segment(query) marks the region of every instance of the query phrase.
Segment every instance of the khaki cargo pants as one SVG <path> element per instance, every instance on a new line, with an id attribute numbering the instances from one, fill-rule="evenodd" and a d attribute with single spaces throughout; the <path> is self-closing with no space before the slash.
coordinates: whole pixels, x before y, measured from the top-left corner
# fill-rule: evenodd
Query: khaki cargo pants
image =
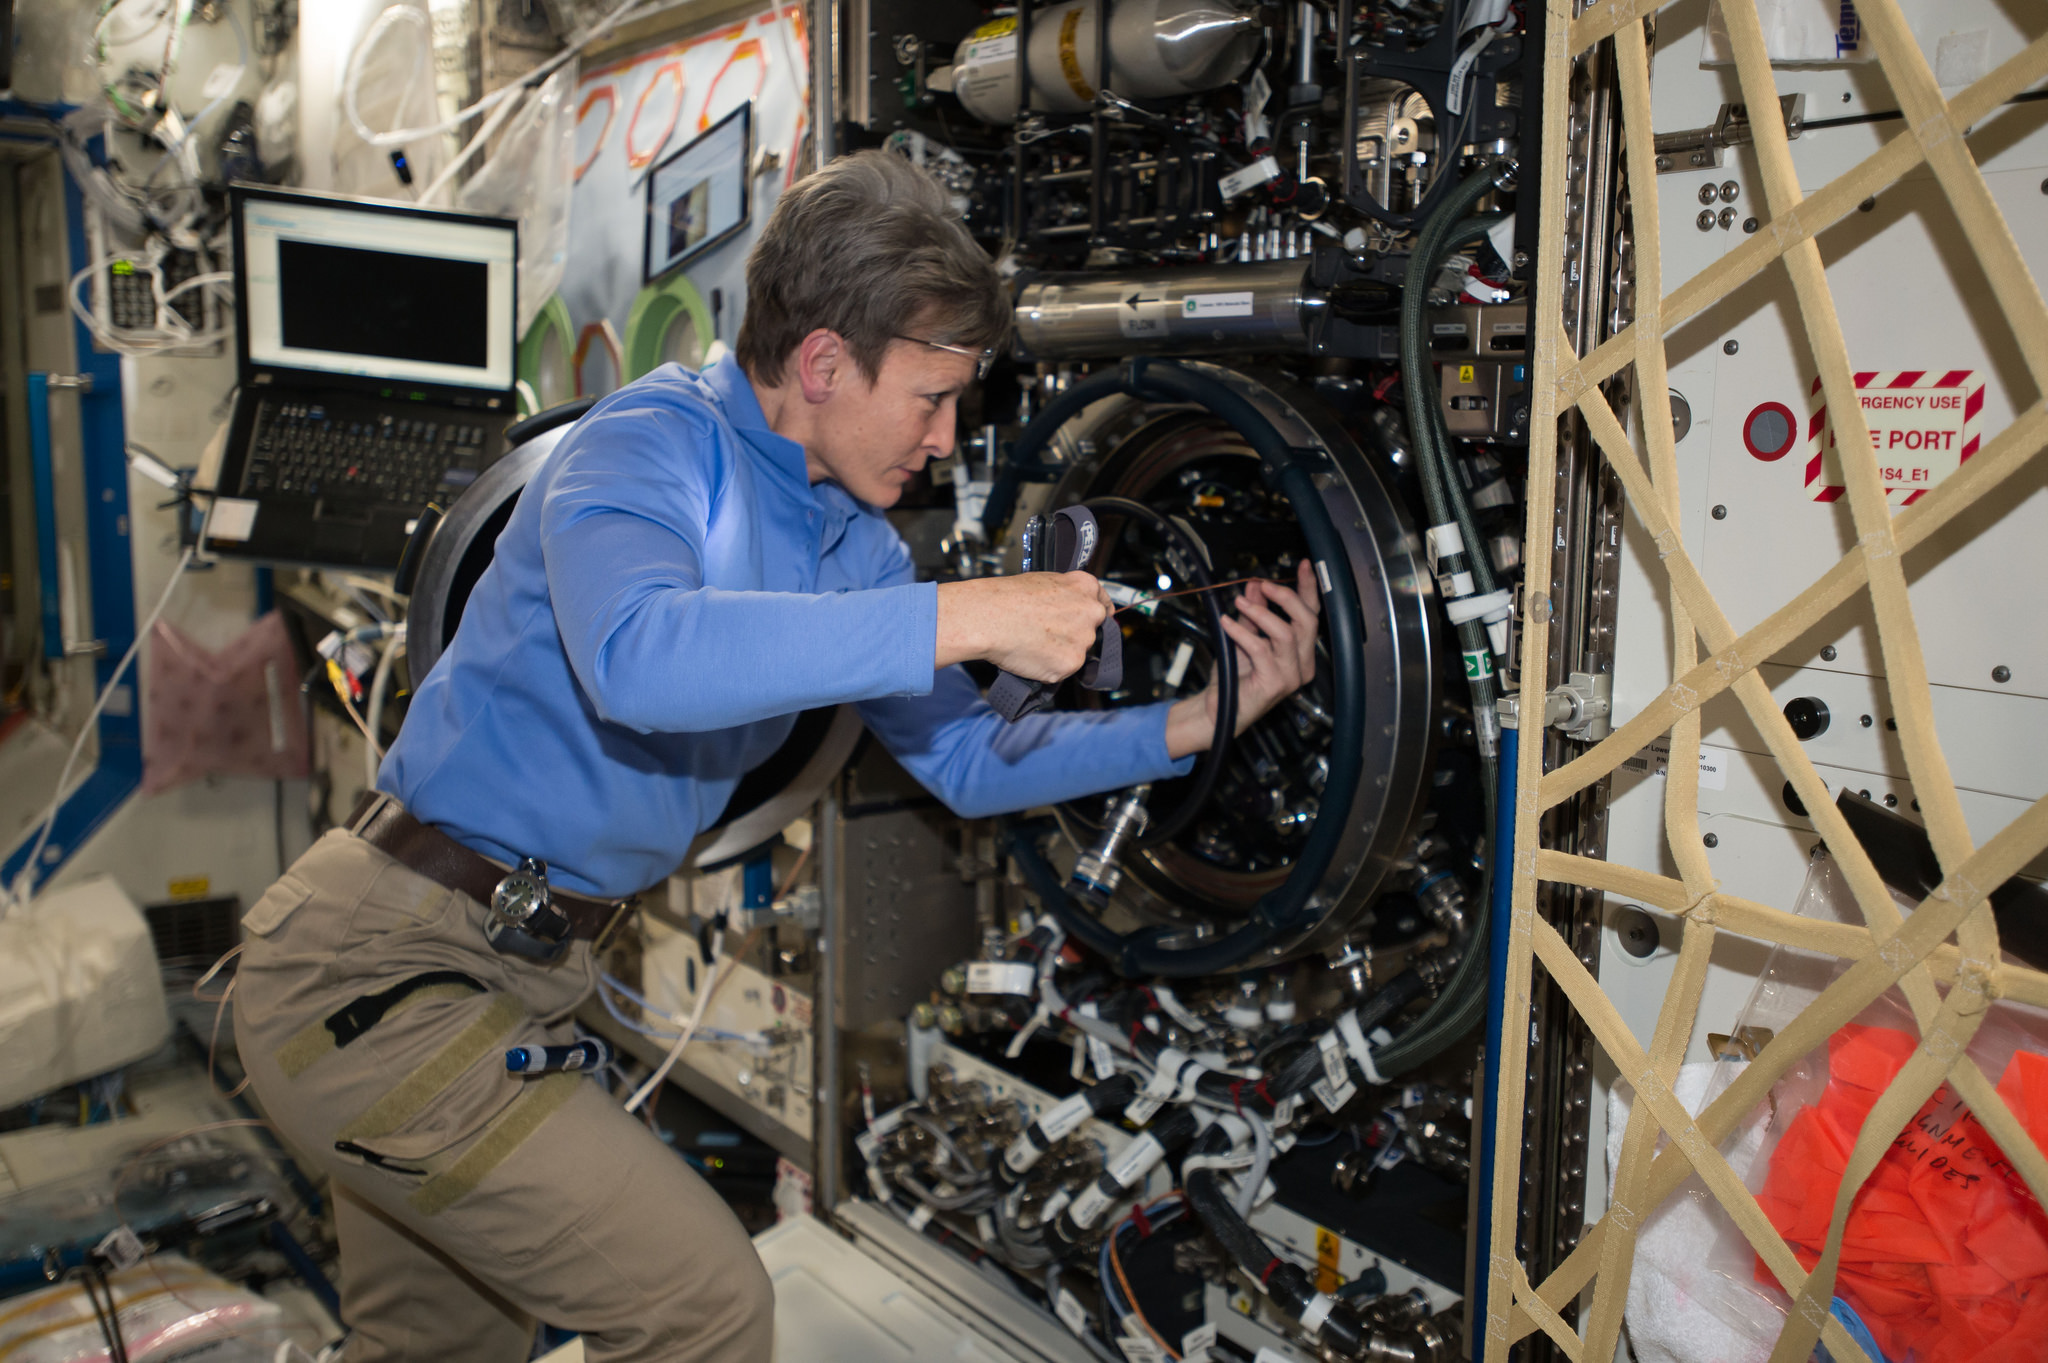
<path id="1" fill-rule="evenodd" d="M 773 1290 L 737 1218 L 684 1161 L 584 1075 L 509 1076 L 502 1057 L 510 1045 L 569 1041 L 566 1019 L 593 986 L 590 945 L 578 942 L 552 967 L 494 953 L 482 936 L 483 908 L 343 831 L 319 840 L 249 911 L 234 997 L 237 1044 L 264 1111 L 290 1141 L 332 1174 L 349 1363 L 524 1363 L 537 1319 L 582 1333 L 591 1363 L 666 1360 L 766 1363 L 771 1354 Z M 344 1009 L 429 975 L 368 1027 L 352 1026 Z"/>

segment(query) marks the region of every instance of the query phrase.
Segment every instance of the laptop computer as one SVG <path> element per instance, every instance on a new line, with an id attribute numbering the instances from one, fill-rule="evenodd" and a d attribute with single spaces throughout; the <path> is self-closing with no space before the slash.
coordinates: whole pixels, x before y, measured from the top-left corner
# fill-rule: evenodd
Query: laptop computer
<path id="1" fill-rule="evenodd" d="M 389 570 L 397 565 L 411 527 L 429 501 L 446 506 L 503 452 L 503 431 L 515 412 L 517 228 L 512 220 L 236 184 L 231 191 L 239 387 L 202 543 L 214 555 L 310 566 Z"/>

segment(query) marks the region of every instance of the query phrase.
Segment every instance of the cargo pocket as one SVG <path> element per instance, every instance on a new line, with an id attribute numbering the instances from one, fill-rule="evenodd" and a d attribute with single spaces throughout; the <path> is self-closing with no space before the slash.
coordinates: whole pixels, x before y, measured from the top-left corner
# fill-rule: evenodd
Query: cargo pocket
<path id="1" fill-rule="evenodd" d="M 368 1166 L 403 1179 L 415 1187 L 459 1158 L 464 1148 L 521 1095 L 523 1082 L 487 1059 L 474 1064 L 435 1095 L 419 1110 L 387 1130 L 378 1118 L 392 1096 L 404 1093 L 406 1080 L 356 1121 L 337 1133 L 334 1149 Z"/>
<path id="2" fill-rule="evenodd" d="M 588 1080 L 579 1074 L 555 1073 L 536 1078 L 520 1078 L 480 1065 L 428 1113 L 391 1134 L 338 1139 L 334 1148 L 404 1183 L 409 1207 L 423 1217 L 435 1217 L 470 1193 Z"/>
<path id="3" fill-rule="evenodd" d="M 508 1074 L 502 1058 L 507 1046 L 530 1027 L 525 1006 L 511 995 L 497 994 L 453 1037 L 334 1135 L 334 1150 L 405 1184 L 414 1211 L 433 1216 L 469 1191 L 529 1135 L 583 1080 L 579 1074 L 556 1074 L 534 1079 Z"/>

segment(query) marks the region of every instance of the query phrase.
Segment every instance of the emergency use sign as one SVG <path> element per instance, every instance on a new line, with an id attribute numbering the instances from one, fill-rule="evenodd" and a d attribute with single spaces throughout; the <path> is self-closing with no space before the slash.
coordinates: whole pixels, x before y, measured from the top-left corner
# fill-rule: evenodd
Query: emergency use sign
<path id="1" fill-rule="evenodd" d="M 1973 455 L 1979 446 L 1979 420 L 1984 400 L 1984 382 L 1975 370 L 1941 371 L 1864 371 L 1853 375 L 1880 476 L 1892 507 L 1909 506 Z M 1825 502 L 1842 498 L 1846 490 L 1836 432 L 1817 376 L 1810 387 L 1811 412 L 1807 428 L 1809 455 L 1805 476 L 1806 489 L 1814 501 Z"/>

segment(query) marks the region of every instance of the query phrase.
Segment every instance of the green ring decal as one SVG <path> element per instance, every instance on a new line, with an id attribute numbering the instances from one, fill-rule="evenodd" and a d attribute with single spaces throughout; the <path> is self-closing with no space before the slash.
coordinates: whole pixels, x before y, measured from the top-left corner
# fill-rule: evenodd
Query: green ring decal
<path id="1" fill-rule="evenodd" d="M 576 333 L 571 316 L 560 295 L 556 293 L 545 303 L 519 344 L 517 359 L 517 377 L 530 387 L 543 408 L 568 400 L 575 395 L 575 376 L 571 369 L 571 360 L 576 342 Z M 557 383 L 544 383 L 542 365 L 550 335 L 557 338 L 556 353 L 561 367 Z M 550 388 L 560 388 L 559 392 L 549 393 Z"/>
<path id="2" fill-rule="evenodd" d="M 713 324 L 708 306 L 684 274 L 676 273 L 660 283 L 643 288 L 634 300 L 628 318 L 624 340 L 626 373 L 621 382 L 637 379 L 666 361 L 663 353 L 667 334 L 679 318 L 687 314 L 707 350 L 713 341 Z"/>

